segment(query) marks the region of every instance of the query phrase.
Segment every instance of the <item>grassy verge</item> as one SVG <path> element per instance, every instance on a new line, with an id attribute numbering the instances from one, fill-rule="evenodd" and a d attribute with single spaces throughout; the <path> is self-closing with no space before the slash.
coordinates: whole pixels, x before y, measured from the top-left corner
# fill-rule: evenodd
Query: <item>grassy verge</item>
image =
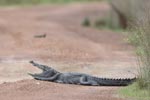
<path id="1" fill-rule="evenodd" d="M 112 1 L 111 4 L 115 11 L 117 12 L 118 16 L 120 16 L 122 20 L 119 20 L 124 22 L 124 19 L 129 23 L 128 28 L 130 29 L 129 32 L 128 36 L 129 36 L 128 40 L 135 48 L 137 56 L 137 61 L 139 69 L 139 72 L 137 84 L 136 86 L 140 88 L 138 89 L 142 91 L 140 92 L 141 91 L 126 91 L 130 93 L 127 95 L 134 94 L 131 92 L 139 92 L 139 97 L 140 96 L 142 97 L 140 94 L 142 94 L 143 90 L 148 91 L 150 96 L 150 11 L 149 13 L 150 7 L 150 0 L 110 0 Z M 134 86 L 133 86 L 129 88 L 130 90 L 134 89 L 132 87 L 136 87 Z M 138 96 L 137 94 L 136 96 Z M 143 100 L 142 98 L 141 100 Z"/>
<path id="2" fill-rule="evenodd" d="M 135 83 L 127 87 L 122 88 L 119 90 L 119 94 L 124 97 L 127 98 L 128 98 L 132 100 L 150 100 L 150 96 L 148 91 L 145 89 L 141 89 L 139 88 L 137 83 Z"/>
<path id="3" fill-rule="evenodd" d="M 10 5 L 28 5 L 43 4 L 49 4 L 47 3 L 54 4 L 63 4 L 75 2 L 81 2 L 79 3 L 84 2 L 90 2 L 101 1 L 103 0 L 0 0 L 0 4 L 1 6 Z"/>
<path id="4" fill-rule="evenodd" d="M 126 32 L 126 30 L 118 26 L 112 25 L 111 20 L 109 17 L 111 16 L 105 16 L 105 18 L 99 18 L 94 21 L 90 20 L 91 19 L 86 17 L 85 20 L 84 18 L 81 24 L 82 26 L 87 27 L 91 27 L 102 30 L 110 30 L 116 32 Z"/>

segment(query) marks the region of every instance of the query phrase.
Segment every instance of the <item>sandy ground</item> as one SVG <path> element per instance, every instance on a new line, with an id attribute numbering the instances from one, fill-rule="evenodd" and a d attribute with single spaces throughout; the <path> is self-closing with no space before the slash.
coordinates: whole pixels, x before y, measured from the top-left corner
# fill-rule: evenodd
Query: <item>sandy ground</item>
<path id="1" fill-rule="evenodd" d="M 100 30 L 92 28 L 83 27 L 81 24 L 84 19 L 88 17 L 93 21 L 98 18 L 102 18 L 106 16 L 110 10 L 109 4 L 105 3 L 88 3 L 86 4 L 55 5 L 47 5 L 31 7 L 4 7 L 0 8 L 0 48 L 1 46 L 0 55 L 0 83 L 2 83 L 0 86 L 0 100 L 67 100 L 85 100 L 83 99 L 92 100 L 123 100 L 116 96 L 116 91 L 119 87 L 92 87 L 72 85 L 55 84 L 55 83 L 37 81 L 32 79 L 31 77 L 27 75 L 27 72 L 40 72 L 39 70 L 31 66 L 28 62 L 32 60 L 38 61 L 40 63 L 49 65 L 60 71 L 65 72 L 71 71 L 74 72 L 80 72 L 94 75 L 104 77 L 111 77 L 115 78 L 119 77 L 124 78 L 134 77 L 134 73 L 136 72 L 136 67 L 135 58 L 133 54 L 133 48 L 129 44 L 125 43 L 123 35 L 121 33 L 117 33 L 105 30 Z M 46 34 L 46 38 L 36 38 L 34 36 Z"/>
<path id="2" fill-rule="evenodd" d="M 52 83 L 48 82 L 44 82 L 33 80 L 26 80 L 15 83 L 8 83 L 2 84 L 0 88 L 3 91 L 0 91 L 0 99 L 3 100 L 86 100 L 122 100 L 120 97 L 120 99 L 116 96 L 114 91 L 118 88 L 116 87 L 93 87 L 85 86 L 69 85 L 65 85 Z"/>

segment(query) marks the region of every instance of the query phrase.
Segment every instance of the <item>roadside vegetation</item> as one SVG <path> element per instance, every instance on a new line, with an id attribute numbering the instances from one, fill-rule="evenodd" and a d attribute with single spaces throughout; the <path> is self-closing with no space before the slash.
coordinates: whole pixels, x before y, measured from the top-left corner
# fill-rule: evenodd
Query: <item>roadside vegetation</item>
<path id="1" fill-rule="evenodd" d="M 118 92 L 119 94 L 126 98 L 130 98 L 132 100 L 150 100 L 150 96 L 148 91 L 145 89 L 140 90 L 142 89 L 140 89 L 137 83 L 135 83 L 127 87 L 121 88 Z"/>
<path id="2" fill-rule="evenodd" d="M 112 9 L 106 16 L 102 18 L 98 18 L 93 21 L 92 19 L 85 17 L 82 22 L 81 24 L 86 27 L 89 26 L 87 27 L 92 27 L 103 30 L 120 31 L 118 32 L 122 31 L 120 32 L 125 31 L 127 30 L 125 30 L 126 26 L 124 27 L 120 21 L 121 20 L 118 15 L 118 11 L 117 13 L 116 10 Z M 104 0 L 102 1 L 107 1 L 111 4 L 110 0 Z M 91 24 L 89 25 L 87 25 L 87 22 Z"/>
<path id="3" fill-rule="evenodd" d="M 122 28 L 127 29 L 129 30 L 128 35 L 128 42 L 135 46 L 136 50 L 135 51 L 137 55 L 138 61 L 139 72 L 138 75 L 138 80 L 135 84 L 121 90 L 124 95 L 134 97 L 135 95 L 138 99 L 139 100 L 144 100 L 145 97 L 146 100 L 150 100 L 150 11 L 149 13 L 150 7 L 150 1 L 148 0 L 111 0 L 110 3 L 111 6 L 118 16 L 119 24 Z M 139 98 L 142 97 L 144 97 L 143 98 Z"/>
<path id="4" fill-rule="evenodd" d="M 109 16 L 104 17 L 106 18 L 97 18 L 95 21 L 91 20 L 90 19 L 90 18 L 85 17 L 82 22 L 81 24 L 86 27 L 91 27 L 96 28 L 102 30 L 107 30 L 123 32 L 126 31 L 126 30 L 117 24 L 113 24 L 112 20 L 113 21 L 115 21 L 111 19 L 111 15 Z M 115 22 L 117 21 L 116 19 Z"/>
<path id="5" fill-rule="evenodd" d="M 42 4 L 46 4 L 51 3 L 56 4 L 54 3 L 59 4 L 63 4 L 75 2 L 88 2 L 99 1 L 103 1 L 101 0 L 0 0 L 0 4 L 1 6 L 4 5 L 2 6 L 7 5 L 29 5 Z"/>
<path id="6" fill-rule="evenodd" d="M 89 18 L 85 18 L 82 23 L 83 26 L 87 27 L 91 26 L 91 22 L 90 22 Z"/>

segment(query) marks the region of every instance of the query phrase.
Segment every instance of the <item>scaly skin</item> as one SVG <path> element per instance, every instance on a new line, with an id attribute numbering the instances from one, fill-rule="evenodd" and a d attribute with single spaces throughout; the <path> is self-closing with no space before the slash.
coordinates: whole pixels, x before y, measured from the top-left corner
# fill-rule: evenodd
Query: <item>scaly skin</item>
<path id="1" fill-rule="evenodd" d="M 136 79 L 137 78 L 127 79 L 117 79 L 101 78 L 92 76 L 87 74 L 79 73 L 61 73 L 57 71 L 52 68 L 45 65 L 41 65 L 37 63 L 33 62 L 35 61 L 30 61 L 30 62 L 33 66 L 37 67 L 42 70 L 43 70 L 43 72 L 39 74 L 33 74 L 29 73 L 29 75 L 30 75 L 36 79 L 38 80 L 47 81 L 55 82 L 59 83 L 70 84 L 77 84 L 81 85 L 98 86 L 126 86 L 133 83 Z"/>

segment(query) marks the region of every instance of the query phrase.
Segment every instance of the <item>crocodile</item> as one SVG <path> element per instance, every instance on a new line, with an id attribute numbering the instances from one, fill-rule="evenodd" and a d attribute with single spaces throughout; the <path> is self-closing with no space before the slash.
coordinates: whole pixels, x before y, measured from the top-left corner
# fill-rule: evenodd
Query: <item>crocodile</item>
<path id="1" fill-rule="evenodd" d="M 43 81 L 47 81 L 59 83 L 68 84 L 84 85 L 93 86 L 126 86 L 132 84 L 134 81 L 135 83 L 136 78 L 132 78 L 120 79 L 104 78 L 96 77 L 97 76 L 92 76 L 87 74 L 81 73 L 70 72 L 66 73 L 62 73 L 48 66 L 39 64 L 34 62 L 35 61 L 30 61 L 31 64 L 36 67 L 42 70 L 42 73 L 37 74 L 33 74 L 29 73 L 28 74 L 32 76 L 34 79 Z"/>

